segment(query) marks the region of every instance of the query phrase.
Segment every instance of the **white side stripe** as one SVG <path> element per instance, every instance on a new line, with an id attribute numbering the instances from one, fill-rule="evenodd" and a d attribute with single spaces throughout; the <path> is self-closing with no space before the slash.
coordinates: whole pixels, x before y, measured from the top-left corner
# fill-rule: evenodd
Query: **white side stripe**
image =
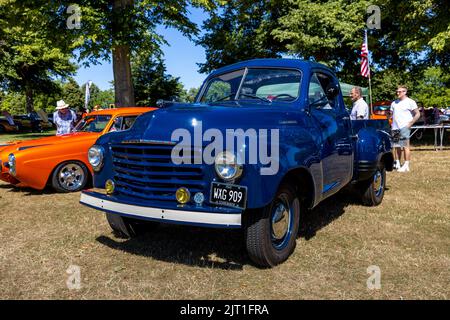
<path id="1" fill-rule="evenodd" d="M 84 204 L 89 205 L 98 209 L 108 211 L 141 217 L 163 220 L 168 220 L 180 222 L 218 225 L 239 227 L 241 225 L 241 214 L 222 214 L 206 212 L 185 211 L 181 210 L 162 209 L 156 208 L 131 205 L 119 203 L 102 199 L 83 193 L 81 195 L 80 202 Z"/>

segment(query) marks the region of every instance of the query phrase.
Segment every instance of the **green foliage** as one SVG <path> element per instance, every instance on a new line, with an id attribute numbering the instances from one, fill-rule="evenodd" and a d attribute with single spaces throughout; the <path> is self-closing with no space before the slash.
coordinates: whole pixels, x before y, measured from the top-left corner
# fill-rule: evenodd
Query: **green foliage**
<path id="1" fill-rule="evenodd" d="M 211 0 L 174 0 L 166 1 L 144 0 L 134 0 L 120 1 L 124 4 L 122 10 L 114 10 L 113 1 L 107 0 L 86 0 L 79 3 L 82 12 L 81 23 L 81 28 L 69 30 L 76 40 L 76 45 L 79 49 L 79 59 L 87 64 L 91 63 L 95 64 L 99 60 L 110 60 L 112 47 L 123 45 L 129 46 L 133 52 L 147 52 L 151 54 L 161 53 L 160 46 L 166 42 L 162 35 L 156 33 L 156 27 L 160 25 L 177 29 L 189 38 L 198 33 L 198 28 L 189 18 L 190 13 L 188 9 L 189 5 L 208 9 L 216 6 L 215 1 Z M 57 6 L 65 8 L 73 3 L 73 1 L 60 1 Z"/>
<path id="2" fill-rule="evenodd" d="M 193 103 L 199 90 L 199 88 L 190 88 L 189 90 L 185 90 L 184 87 L 179 98 L 181 102 Z"/>
<path id="3" fill-rule="evenodd" d="M 11 114 L 15 115 L 19 114 L 23 114 L 26 112 L 25 107 L 25 95 L 24 95 L 20 93 L 9 93 L 11 94 L 7 94 L 3 97 L 0 109 L 8 111 Z"/>
<path id="4" fill-rule="evenodd" d="M 423 80 L 419 82 L 416 88 L 415 92 L 413 96 L 419 101 L 423 102 L 425 107 L 432 107 L 445 108 L 450 106 L 450 74 L 445 72 L 442 68 L 438 67 L 432 67 L 425 70 Z"/>
<path id="5" fill-rule="evenodd" d="M 175 78 L 170 75 L 166 74 L 166 69 L 162 61 L 148 54 L 142 54 L 132 59 L 132 72 L 136 101 L 136 105 L 141 106 L 155 106 L 157 101 L 160 99 L 167 100 L 177 100 L 183 93 L 183 87 L 179 81 L 179 78 Z"/>
<path id="6" fill-rule="evenodd" d="M 114 104 L 115 98 L 114 91 L 113 89 L 109 89 L 107 90 L 101 90 L 99 91 L 94 95 L 91 94 L 91 97 L 89 105 L 92 107 L 92 106 L 99 105 L 105 108 L 109 107 L 109 105 Z"/>
<path id="7" fill-rule="evenodd" d="M 437 79 L 444 79 L 450 71 L 450 2 L 446 0 L 419 0 L 405 1 L 383 0 L 329 0 L 325 1 L 299 0 L 279 1 L 275 0 L 247 1 L 229 1 L 213 13 L 204 25 L 205 34 L 196 42 L 206 48 L 206 62 L 200 65 L 200 72 L 208 72 L 224 65 L 251 58 L 289 56 L 323 63 L 334 69 L 340 79 L 345 82 L 363 86 L 368 86 L 367 79 L 360 76 L 360 52 L 367 20 L 369 16 L 366 12 L 369 5 L 378 5 L 381 10 L 381 30 L 369 30 L 368 42 L 372 60 L 371 70 L 372 74 L 374 101 L 395 98 L 395 89 L 400 83 L 409 85 L 411 94 L 420 95 L 421 99 L 434 103 L 444 103 L 446 98 L 435 98 L 431 96 L 447 96 Z M 440 74 L 429 69 L 441 65 Z"/>
<path id="8" fill-rule="evenodd" d="M 78 84 L 73 78 L 69 78 L 68 82 L 64 83 L 62 87 L 62 99 L 73 108 L 77 109 L 76 108 L 84 106 L 84 93 Z"/>
<path id="9" fill-rule="evenodd" d="M 223 66 L 239 61 L 256 58 L 280 57 L 280 52 L 284 50 L 281 42 L 275 40 L 270 31 L 278 25 L 277 21 L 287 9 L 280 0 L 261 0 L 257 1 L 243 0 L 231 0 L 226 2 L 225 6 L 217 10 L 212 12 L 210 18 L 204 22 L 203 29 L 207 31 L 196 42 L 197 44 L 203 46 L 206 52 L 206 63 L 200 63 L 200 72 L 206 73 Z"/>
<path id="10" fill-rule="evenodd" d="M 72 77 L 66 83 L 57 82 L 53 83 L 57 89 L 53 93 L 37 94 L 34 98 L 34 104 L 35 110 L 41 109 L 47 112 L 54 112 L 57 101 L 62 99 L 72 108 L 77 111 L 79 107 L 84 107 L 85 84 L 81 88 L 78 84 Z M 0 91 L 0 110 L 6 110 L 15 115 L 28 113 L 27 112 L 25 105 L 26 98 L 24 94 L 15 92 L 5 93 Z M 94 84 L 92 84 L 90 101 L 89 105 L 91 109 L 95 105 L 100 105 L 104 107 L 107 107 L 114 102 L 114 93 L 112 89 L 102 91 Z"/>
<path id="11" fill-rule="evenodd" d="M 396 99 L 396 90 L 399 85 L 406 85 L 409 89 L 408 95 L 411 95 L 415 91 L 414 88 L 415 87 L 414 82 L 410 74 L 406 73 L 402 70 L 396 69 L 389 69 L 382 71 L 378 72 L 374 77 L 372 82 L 373 102 L 385 100 L 392 100 Z"/>
<path id="12" fill-rule="evenodd" d="M 8 91 L 23 92 L 27 95 L 26 104 L 29 112 L 33 107 L 33 96 L 42 93 L 48 94 L 59 90 L 54 81 L 55 77 L 65 77 L 71 75 L 75 70 L 75 65 L 70 62 L 71 50 L 66 38 L 54 30 L 52 20 L 55 14 L 47 11 L 45 6 L 41 8 L 33 8 L 25 7 L 28 1 L 0 1 L 0 27 L 1 31 L 0 66 L 0 87 Z"/>

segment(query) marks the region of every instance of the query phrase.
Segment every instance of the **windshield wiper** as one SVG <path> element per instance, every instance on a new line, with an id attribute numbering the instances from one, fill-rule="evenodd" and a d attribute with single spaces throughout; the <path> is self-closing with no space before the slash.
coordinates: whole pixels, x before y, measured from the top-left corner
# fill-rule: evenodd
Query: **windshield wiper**
<path id="1" fill-rule="evenodd" d="M 267 103 L 272 103 L 272 101 L 266 98 L 260 97 L 256 95 L 250 94 L 242 93 L 239 95 L 244 96 L 258 99 Z"/>
<path id="2" fill-rule="evenodd" d="M 214 103 L 222 101 L 228 98 L 230 98 L 236 95 L 236 93 L 232 93 L 219 99 L 211 102 L 209 103 Z"/>

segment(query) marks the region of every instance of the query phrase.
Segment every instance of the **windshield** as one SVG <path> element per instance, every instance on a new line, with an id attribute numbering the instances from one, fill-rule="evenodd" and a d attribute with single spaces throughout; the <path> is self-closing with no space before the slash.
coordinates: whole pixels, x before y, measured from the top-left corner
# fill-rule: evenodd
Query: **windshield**
<path id="1" fill-rule="evenodd" d="M 254 100 L 270 103 L 274 101 L 292 102 L 298 98 L 301 79 L 301 71 L 290 69 L 262 68 L 250 68 L 248 69 L 243 69 L 219 75 L 209 80 L 203 93 L 199 99 L 199 102 L 206 103 L 212 103 L 221 101 Z"/>
<path id="2" fill-rule="evenodd" d="M 76 126 L 74 130 L 74 131 L 79 132 L 100 132 L 104 130 L 104 129 L 108 124 L 111 118 L 111 115 L 95 115 L 89 116 L 84 117 Z"/>

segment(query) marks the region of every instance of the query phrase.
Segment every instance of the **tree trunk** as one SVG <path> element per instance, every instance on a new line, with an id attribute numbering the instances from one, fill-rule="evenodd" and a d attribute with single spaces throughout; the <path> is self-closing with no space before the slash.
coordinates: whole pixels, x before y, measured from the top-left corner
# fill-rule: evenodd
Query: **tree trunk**
<path id="1" fill-rule="evenodd" d="M 33 91 L 30 85 L 26 85 L 25 93 L 26 97 L 26 111 L 27 113 L 31 113 L 33 110 L 34 109 L 33 104 Z"/>
<path id="2" fill-rule="evenodd" d="M 133 106 L 135 105 L 135 99 L 131 73 L 130 54 L 131 54 L 129 45 L 127 44 L 127 40 L 130 30 L 130 13 L 134 4 L 134 0 L 113 0 L 113 10 L 112 33 L 113 46 L 112 51 L 115 94 L 115 99 L 116 107 Z"/>
<path id="3" fill-rule="evenodd" d="M 116 107 L 135 106 L 135 101 L 134 92 L 131 73 L 130 56 L 130 50 L 129 46 L 121 45 L 113 48 L 113 65 L 114 79 L 115 97 L 115 101 Z"/>

